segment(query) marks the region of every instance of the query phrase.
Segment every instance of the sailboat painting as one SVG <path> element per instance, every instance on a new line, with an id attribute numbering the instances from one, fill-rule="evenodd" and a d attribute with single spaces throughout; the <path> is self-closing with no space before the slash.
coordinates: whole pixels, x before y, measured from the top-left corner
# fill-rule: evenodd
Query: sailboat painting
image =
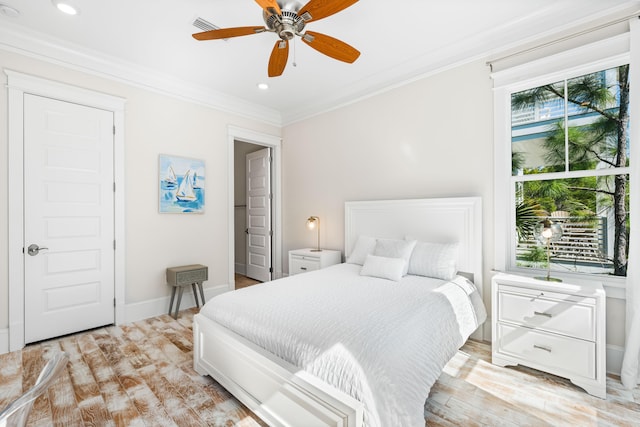
<path id="1" fill-rule="evenodd" d="M 177 178 L 174 171 L 172 166 L 170 165 L 167 170 L 166 177 L 165 175 L 164 181 L 167 187 L 175 187 L 177 184 Z"/>
<path id="2" fill-rule="evenodd" d="M 203 160 L 160 154 L 159 159 L 159 213 L 203 213 L 205 200 L 205 166 Z"/>

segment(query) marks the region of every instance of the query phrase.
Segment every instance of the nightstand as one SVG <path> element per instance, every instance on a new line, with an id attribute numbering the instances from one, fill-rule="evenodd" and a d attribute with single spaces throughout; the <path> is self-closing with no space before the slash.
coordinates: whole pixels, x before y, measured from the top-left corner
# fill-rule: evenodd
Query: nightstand
<path id="1" fill-rule="evenodd" d="M 196 305 L 199 308 L 197 288 L 199 289 L 202 305 L 204 305 L 205 301 L 202 282 L 208 280 L 208 267 L 200 264 L 184 265 L 186 266 L 171 267 L 166 269 L 166 278 L 167 282 L 172 288 L 169 311 L 170 316 L 176 292 L 176 288 L 179 288 L 178 298 L 176 303 L 175 314 L 172 316 L 177 319 L 179 309 L 185 285 L 191 285 Z"/>
<path id="2" fill-rule="evenodd" d="M 306 249 L 289 250 L 289 276 L 310 271 L 321 269 L 327 267 L 327 266 L 341 263 L 341 251 L 324 249 L 321 251 L 316 251 L 308 248 Z"/>
<path id="3" fill-rule="evenodd" d="M 492 363 L 501 366 L 520 364 L 566 378 L 592 395 L 606 399 L 605 294 L 602 284 L 585 282 L 581 284 L 563 282 L 559 283 L 500 273 L 492 278 Z"/>

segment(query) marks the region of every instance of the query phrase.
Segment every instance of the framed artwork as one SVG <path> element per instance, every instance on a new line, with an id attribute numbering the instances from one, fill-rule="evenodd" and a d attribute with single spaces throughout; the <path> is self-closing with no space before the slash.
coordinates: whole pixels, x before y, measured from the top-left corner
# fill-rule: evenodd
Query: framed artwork
<path id="1" fill-rule="evenodd" d="M 189 158 L 163 154 L 159 154 L 159 213 L 203 213 L 205 204 L 205 167 L 204 160 Z"/>

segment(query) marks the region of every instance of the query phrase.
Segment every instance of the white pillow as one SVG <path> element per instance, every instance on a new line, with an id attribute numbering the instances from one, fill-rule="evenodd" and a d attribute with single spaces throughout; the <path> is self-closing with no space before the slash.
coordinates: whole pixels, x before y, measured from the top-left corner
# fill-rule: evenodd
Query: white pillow
<path id="1" fill-rule="evenodd" d="M 376 277 L 396 281 L 400 281 L 403 275 L 403 271 L 407 262 L 400 258 L 393 258 L 377 256 L 368 254 L 362 267 L 359 275 Z"/>
<path id="2" fill-rule="evenodd" d="M 374 250 L 373 255 L 392 258 L 398 258 L 404 260 L 405 264 L 403 268 L 403 276 L 407 274 L 409 261 L 413 250 L 417 240 L 411 240 L 411 241 L 399 239 L 378 239 Z"/>
<path id="3" fill-rule="evenodd" d="M 431 277 L 446 280 L 450 280 L 454 278 L 457 272 L 458 243 L 440 243 L 418 242 L 415 246 L 409 261 L 408 274 Z"/>
<path id="4" fill-rule="evenodd" d="M 363 265 L 365 261 L 367 255 L 372 253 L 376 245 L 376 239 L 372 237 L 366 236 L 359 236 L 353 249 L 351 253 L 346 260 L 346 263 L 356 264 Z"/>

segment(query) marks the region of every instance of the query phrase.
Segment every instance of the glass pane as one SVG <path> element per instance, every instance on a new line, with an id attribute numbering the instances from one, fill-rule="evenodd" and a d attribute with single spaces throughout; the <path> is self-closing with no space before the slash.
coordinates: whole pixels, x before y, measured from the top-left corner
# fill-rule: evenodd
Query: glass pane
<path id="1" fill-rule="evenodd" d="M 512 94 L 511 101 L 512 175 L 534 174 L 548 172 L 565 171 L 564 157 L 550 156 L 547 147 L 549 138 L 553 138 L 558 129 L 562 129 L 565 115 L 564 82 L 559 82 Z"/>
<path id="2" fill-rule="evenodd" d="M 612 175 L 610 176 L 519 182 L 516 187 L 516 228 L 518 240 L 516 255 L 516 265 L 525 268 L 536 268 L 553 271 L 574 272 L 626 276 L 629 228 L 629 190 L 628 175 Z M 538 235 L 541 221 L 549 220 L 560 225 L 562 229 L 562 236 L 548 243 Z"/>
<path id="3" fill-rule="evenodd" d="M 571 79 L 567 81 L 569 126 L 568 133 L 569 159 L 570 170 L 587 170 L 602 169 L 627 166 L 629 149 L 628 129 L 629 119 L 629 65 L 624 65 L 619 67 L 590 74 Z"/>

